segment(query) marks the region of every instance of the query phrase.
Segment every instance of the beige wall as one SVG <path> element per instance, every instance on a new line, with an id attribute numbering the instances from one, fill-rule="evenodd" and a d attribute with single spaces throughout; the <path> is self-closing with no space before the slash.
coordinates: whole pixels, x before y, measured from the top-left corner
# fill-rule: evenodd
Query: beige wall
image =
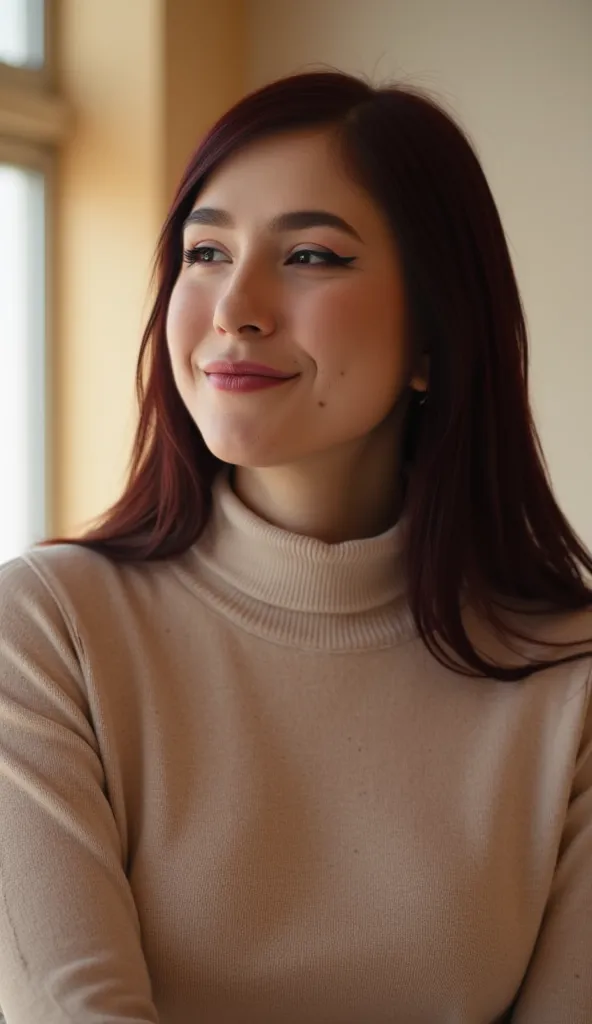
<path id="1" fill-rule="evenodd" d="M 159 52 L 160 23 L 159 0 L 143 0 L 143 18 L 134 17 L 134 3 L 122 4 L 116 0 L 86 3 L 81 0 L 63 0 L 59 66 L 62 91 L 74 109 L 74 132 L 61 157 L 58 178 L 58 300 L 56 334 L 56 388 L 55 521 L 57 530 L 69 530 L 102 508 L 118 492 L 131 439 L 133 371 L 152 250 L 162 207 L 162 176 L 158 156 L 162 63 Z"/>
<path id="2" fill-rule="evenodd" d="M 532 346 L 533 394 L 536 415 L 556 490 L 564 509 L 588 544 L 592 546 L 592 402 L 589 395 L 592 378 L 592 306 L 590 302 L 592 210 L 592 3 L 588 0 L 341 0 L 250 0 L 247 87 L 253 87 L 318 61 L 379 80 L 402 76 L 439 93 L 456 110 L 476 143 L 506 227 L 529 322 Z"/>
<path id="3" fill-rule="evenodd" d="M 165 65 L 165 113 L 163 129 L 163 154 L 166 161 L 165 183 L 168 204 L 189 156 L 197 145 L 200 137 L 222 113 L 242 95 L 246 76 L 246 9 L 243 0 L 161 0 L 165 13 L 164 61 Z"/>
<path id="4" fill-rule="evenodd" d="M 50 533 L 80 530 L 84 522 L 104 510 L 121 492 L 136 418 L 134 390 L 135 365 L 148 304 L 148 286 L 153 251 L 168 202 L 187 157 L 210 122 L 240 95 L 243 83 L 242 48 L 244 37 L 242 0 L 73 0 L 61 0 L 58 9 L 59 87 L 74 111 L 73 134 L 61 152 L 57 176 L 56 271 L 57 292 L 54 363 L 54 473 Z"/>

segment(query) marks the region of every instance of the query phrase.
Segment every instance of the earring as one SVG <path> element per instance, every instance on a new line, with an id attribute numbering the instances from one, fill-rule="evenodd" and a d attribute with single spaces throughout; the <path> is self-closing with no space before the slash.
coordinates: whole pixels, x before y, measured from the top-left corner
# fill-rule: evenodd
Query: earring
<path id="1" fill-rule="evenodd" d="M 422 396 L 419 400 L 418 405 L 419 403 L 419 406 L 423 407 L 427 401 L 428 395 L 427 389 L 426 391 L 424 391 Z"/>

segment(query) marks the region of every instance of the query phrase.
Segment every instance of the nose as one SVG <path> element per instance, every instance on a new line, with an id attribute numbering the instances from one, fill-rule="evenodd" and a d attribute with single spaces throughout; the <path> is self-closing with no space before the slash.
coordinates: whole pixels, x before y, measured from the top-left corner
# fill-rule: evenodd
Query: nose
<path id="1" fill-rule="evenodd" d="M 269 283 L 261 280 L 255 281 L 253 274 L 237 273 L 216 303 L 214 311 L 214 328 L 219 335 L 242 336 L 246 333 L 254 333 L 264 337 L 273 333 L 276 327 L 276 318 L 272 309 Z"/>

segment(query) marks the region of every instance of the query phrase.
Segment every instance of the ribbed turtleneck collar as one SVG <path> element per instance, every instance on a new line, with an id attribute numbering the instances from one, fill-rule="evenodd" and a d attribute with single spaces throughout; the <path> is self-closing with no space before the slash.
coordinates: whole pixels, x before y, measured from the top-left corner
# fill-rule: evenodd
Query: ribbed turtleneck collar
<path id="1" fill-rule="evenodd" d="M 265 521 L 244 505 L 232 488 L 229 470 L 222 470 L 214 481 L 212 514 L 205 530 L 190 552 L 186 564 L 192 584 L 199 589 L 200 594 L 249 631 L 288 645 L 330 650 L 350 650 L 388 646 L 410 635 L 412 625 L 404 597 L 405 590 L 402 559 L 405 531 L 404 520 L 375 537 L 332 544 L 282 529 Z"/>

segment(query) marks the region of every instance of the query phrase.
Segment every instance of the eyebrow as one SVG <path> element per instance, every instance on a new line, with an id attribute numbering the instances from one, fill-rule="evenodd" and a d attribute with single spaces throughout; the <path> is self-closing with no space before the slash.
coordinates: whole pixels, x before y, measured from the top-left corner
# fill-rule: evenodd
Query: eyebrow
<path id="1" fill-rule="evenodd" d="M 346 233 L 362 243 L 362 239 L 352 225 L 338 215 L 322 210 L 302 210 L 283 213 L 273 218 L 269 225 L 270 229 L 275 232 L 284 232 L 308 229 L 312 227 L 323 226 L 333 227 Z M 192 211 L 183 224 L 183 229 L 193 223 L 224 228 L 231 228 L 235 226 L 232 216 L 225 210 L 208 207 L 201 207 Z"/>

